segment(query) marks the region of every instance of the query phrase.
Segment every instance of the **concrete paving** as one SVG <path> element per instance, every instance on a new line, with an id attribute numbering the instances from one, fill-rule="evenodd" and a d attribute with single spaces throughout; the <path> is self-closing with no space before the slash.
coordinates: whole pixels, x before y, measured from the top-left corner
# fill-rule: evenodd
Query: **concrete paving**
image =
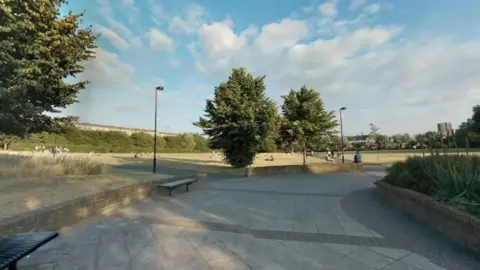
<path id="1" fill-rule="evenodd" d="M 150 198 L 118 211 L 111 216 L 101 218 L 63 233 L 61 237 L 21 261 L 19 269 L 29 270 L 38 269 L 146 270 L 153 269 L 259 269 L 268 270 L 300 269 L 342 270 L 385 269 L 389 270 L 480 269 L 480 262 L 457 250 L 433 232 L 410 220 L 405 216 L 375 200 L 372 193 L 374 178 L 367 175 L 337 174 L 333 175 L 289 175 L 274 177 L 239 179 L 209 182 L 201 186 L 192 186 L 189 194 L 176 189 L 172 197 L 166 197 L 164 191 L 158 190 Z"/>

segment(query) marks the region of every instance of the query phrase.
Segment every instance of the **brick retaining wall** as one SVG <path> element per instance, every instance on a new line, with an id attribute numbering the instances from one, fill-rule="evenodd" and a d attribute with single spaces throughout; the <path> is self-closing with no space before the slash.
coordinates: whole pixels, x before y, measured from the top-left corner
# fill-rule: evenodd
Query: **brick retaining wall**
<path id="1" fill-rule="evenodd" d="M 42 231 L 56 231 L 63 227 L 73 225 L 89 218 L 101 215 L 107 215 L 115 210 L 128 205 L 135 201 L 144 199 L 148 196 L 151 189 L 156 187 L 158 184 L 179 179 L 192 178 L 203 180 L 204 174 L 196 174 L 179 177 L 175 177 L 126 186 L 119 188 L 75 199 L 58 204 L 3 219 L 0 220 L 0 235 L 7 235 L 12 233 Z"/>
<path id="2" fill-rule="evenodd" d="M 471 251 L 480 258 L 480 219 L 452 208 L 437 201 L 430 197 L 411 190 L 395 187 L 384 182 L 380 181 L 376 183 L 376 193 L 379 198 L 409 214 L 419 221 L 427 224 L 432 228 L 441 233 L 448 239 L 458 244 L 465 249 Z"/>

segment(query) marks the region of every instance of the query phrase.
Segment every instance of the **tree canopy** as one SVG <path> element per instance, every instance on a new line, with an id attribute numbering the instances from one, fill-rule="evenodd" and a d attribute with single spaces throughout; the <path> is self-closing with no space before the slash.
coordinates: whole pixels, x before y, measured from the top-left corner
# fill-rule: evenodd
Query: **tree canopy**
<path id="1" fill-rule="evenodd" d="M 64 16 L 60 16 L 60 8 L 67 0 L 20 1 L 16 0 L 2 0 L 0 6 L 0 136 L 14 135 L 22 136 L 35 132 L 52 129 L 53 125 L 52 118 L 44 113 L 58 113 L 58 109 L 74 103 L 80 90 L 85 88 L 87 81 L 80 81 L 72 83 L 66 82 L 66 78 L 73 77 L 83 71 L 81 63 L 94 57 L 95 41 L 98 37 L 92 32 L 91 27 L 81 28 L 83 13 L 75 14 L 71 12 Z"/>
<path id="2" fill-rule="evenodd" d="M 319 93 L 312 89 L 303 86 L 299 91 L 291 90 L 288 95 L 281 97 L 285 100 L 282 106 L 283 118 L 280 134 L 282 142 L 291 146 L 299 145 L 303 151 L 304 155 L 304 165 L 306 161 L 305 157 L 307 149 L 319 147 L 321 142 L 325 142 L 326 145 L 329 141 L 328 138 L 337 132 L 333 131 L 337 125 L 337 121 L 333 111 L 326 111 L 323 100 L 321 98 Z"/>
<path id="3" fill-rule="evenodd" d="M 480 147 L 480 105 L 477 105 L 472 108 L 472 117 L 468 119 L 460 125 L 456 133 L 456 140 L 460 146 L 466 146 L 468 139 L 468 147 Z"/>
<path id="4" fill-rule="evenodd" d="M 275 103 L 265 96 L 265 89 L 264 76 L 260 77 L 255 77 L 243 68 L 233 70 L 227 82 L 223 82 L 215 88 L 214 99 L 206 101 L 205 116 L 200 118 L 198 122 L 193 124 L 203 129 L 204 133 L 210 137 L 210 148 L 223 151 L 226 161 L 233 166 L 238 168 L 248 166 L 252 164 L 256 155 L 266 143 L 266 140 L 274 137 L 273 130 L 275 129 L 277 117 Z"/>

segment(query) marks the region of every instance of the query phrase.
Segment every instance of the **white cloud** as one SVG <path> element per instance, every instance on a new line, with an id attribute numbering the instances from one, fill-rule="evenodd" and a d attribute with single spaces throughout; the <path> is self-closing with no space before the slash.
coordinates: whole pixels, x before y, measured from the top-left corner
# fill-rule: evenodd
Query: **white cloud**
<path id="1" fill-rule="evenodd" d="M 326 2 L 319 6 L 319 10 L 321 14 L 325 17 L 326 20 L 331 20 L 336 18 L 338 14 L 337 7 L 337 0 L 327 0 Z"/>
<path id="2" fill-rule="evenodd" d="M 128 27 L 114 19 L 112 16 L 107 16 L 106 19 L 108 25 L 117 31 L 123 36 L 132 36 L 133 34 L 131 30 Z"/>
<path id="3" fill-rule="evenodd" d="M 381 5 L 377 3 L 369 5 L 364 8 L 364 12 L 365 12 L 369 14 L 374 14 L 380 11 L 381 7 Z"/>
<path id="4" fill-rule="evenodd" d="M 156 3 L 151 0 L 150 1 L 150 7 L 152 15 L 151 16 L 152 20 L 155 24 L 160 25 L 166 20 L 168 20 L 168 18 L 164 11 L 163 7 Z"/>
<path id="5" fill-rule="evenodd" d="M 174 45 L 173 41 L 169 36 L 158 29 L 154 28 L 151 28 L 147 33 L 147 37 L 149 40 L 150 47 L 155 49 L 169 51 L 173 51 L 174 49 Z"/>
<path id="6" fill-rule="evenodd" d="M 103 15 L 106 16 L 110 16 L 113 14 L 113 10 L 112 8 L 109 0 L 97 0 L 98 8 L 99 12 Z"/>
<path id="7" fill-rule="evenodd" d="M 128 49 L 131 45 L 124 39 L 111 29 L 100 25 L 95 25 L 93 30 L 99 33 L 104 37 L 108 39 L 115 47 L 121 50 Z"/>
<path id="8" fill-rule="evenodd" d="M 127 27 L 123 24 L 117 21 L 110 16 L 106 17 L 107 24 L 111 27 L 106 27 L 98 24 L 94 25 L 94 30 L 100 33 L 104 37 L 110 40 L 111 43 L 117 48 L 121 50 L 128 49 L 132 47 L 136 49 L 141 48 L 143 44 L 142 39 L 138 36 L 134 35 L 132 31 Z"/>
<path id="9" fill-rule="evenodd" d="M 233 53 L 240 50 L 246 43 L 245 38 L 241 36 L 234 33 L 232 29 L 232 21 L 227 20 L 220 22 L 215 22 L 211 24 L 206 24 L 201 27 L 198 34 L 200 43 L 201 43 L 205 53 L 211 57 L 222 56 Z"/>
<path id="10" fill-rule="evenodd" d="M 241 36 L 249 37 L 256 36 L 259 32 L 259 30 L 257 26 L 253 25 L 249 25 L 246 29 L 242 31 Z"/>
<path id="11" fill-rule="evenodd" d="M 185 15 L 183 19 L 181 16 L 174 16 L 169 22 L 169 31 L 176 33 L 181 33 L 192 34 L 196 32 L 200 26 L 204 24 L 204 19 L 203 19 L 205 11 L 203 7 L 199 5 L 195 4 L 188 4 L 185 10 Z"/>
<path id="12" fill-rule="evenodd" d="M 309 14 L 307 13 L 312 13 L 314 9 L 314 7 L 315 6 L 312 5 L 308 6 L 302 7 L 301 11 L 302 9 L 302 12 Z"/>
<path id="13" fill-rule="evenodd" d="M 308 29 L 305 21 L 294 20 L 290 19 L 285 19 L 277 23 L 273 23 L 263 26 L 260 35 L 255 39 L 254 44 L 262 53 L 269 54 L 275 54 L 281 51 L 286 48 L 290 47 L 294 45 L 299 41 L 304 38 L 308 35 Z"/>
<path id="14" fill-rule="evenodd" d="M 360 7 L 366 4 L 366 0 L 350 0 L 350 2 L 349 9 L 352 10 L 358 9 Z"/>
<path id="15" fill-rule="evenodd" d="M 449 39 L 410 40 L 404 35 L 402 26 L 388 25 L 372 25 L 366 14 L 361 13 L 356 19 L 332 20 L 330 26 L 335 37 L 312 37 L 316 29 L 309 33 L 306 21 L 288 19 L 262 26 L 260 33 L 246 29 L 233 30 L 232 21 L 214 22 L 203 26 L 199 32 L 199 44 L 190 46 L 195 55 L 197 70 L 205 74 L 226 76 L 233 67 L 244 66 L 257 75 L 267 75 L 267 82 L 271 96 L 276 99 L 291 88 L 295 89 L 305 84 L 320 91 L 328 104 L 346 105 L 352 115 L 351 132 L 367 131 L 368 123 L 372 122 L 381 127 L 383 132 L 420 132 L 435 128 L 435 122 L 450 121 L 456 125 L 468 117 L 472 106 L 480 101 L 480 78 L 476 74 L 480 68 L 480 42 L 457 43 Z M 336 16 L 336 12 L 324 12 L 322 16 Z M 379 9 L 370 7 L 371 14 Z M 253 37 L 250 43 L 246 37 Z M 356 2 L 358 6 L 366 2 Z"/>
<path id="16" fill-rule="evenodd" d="M 121 60 L 118 54 L 100 48 L 96 48 L 96 57 L 83 64 L 85 71 L 79 76 L 80 80 L 86 80 L 90 81 L 92 87 L 98 88 L 121 84 L 123 82 L 128 81 L 134 72 L 134 68 L 130 65 L 122 61 Z"/>

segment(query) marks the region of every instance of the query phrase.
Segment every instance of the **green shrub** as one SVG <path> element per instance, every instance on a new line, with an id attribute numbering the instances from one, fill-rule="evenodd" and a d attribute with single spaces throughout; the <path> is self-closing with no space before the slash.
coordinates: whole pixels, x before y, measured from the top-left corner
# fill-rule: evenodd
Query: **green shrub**
<path id="1" fill-rule="evenodd" d="M 480 157 L 476 156 L 454 155 L 439 155 L 441 156 L 414 157 L 410 157 L 405 161 L 396 163 L 387 169 L 387 174 L 383 181 L 396 186 L 413 190 L 433 197 L 442 202 L 453 206 L 462 210 L 476 215 L 480 215 Z"/>
<path id="2" fill-rule="evenodd" d="M 57 133 L 44 133 L 33 134 L 27 138 L 16 141 L 9 145 L 9 150 L 20 151 L 33 151 L 36 145 L 44 145 L 48 150 L 55 145 L 67 148 L 72 152 L 83 152 L 110 153 L 153 152 L 153 136 L 146 133 L 133 133 L 131 136 L 124 132 L 112 131 L 104 131 L 82 130 L 75 127 L 68 127 Z M 208 145 L 208 140 L 198 134 L 180 134 L 175 136 L 161 137 L 157 136 L 157 149 L 158 153 L 175 153 L 173 152 L 184 153 L 210 152 Z"/>

